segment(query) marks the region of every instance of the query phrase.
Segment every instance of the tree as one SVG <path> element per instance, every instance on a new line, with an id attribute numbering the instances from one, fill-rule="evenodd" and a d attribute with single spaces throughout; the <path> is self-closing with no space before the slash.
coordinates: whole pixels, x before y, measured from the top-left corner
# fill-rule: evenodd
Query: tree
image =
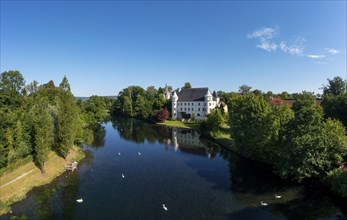
<path id="1" fill-rule="evenodd" d="M 192 88 L 191 83 L 190 82 L 186 82 L 182 88 L 183 89 Z"/>
<path id="2" fill-rule="evenodd" d="M 341 121 L 347 129 L 347 93 L 339 95 L 325 95 L 322 104 L 326 118 L 333 118 Z"/>
<path id="3" fill-rule="evenodd" d="M 65 74 L 64 77 L 62 81 L 59 86 L 61 88 L 65 91 L 70 92 L 71 92 L 71 90 L 70 85 L 66 76 Z"/>
<path id="4" fill-rule="evenodd" d="M 294 104 L 293 109 L 295 117 L 290 120 L 286 127 L 283 143 L 279 147 L 279 155 L 280 159 L 277 165 L 279 173 L 284 179 L 290 177 L 301 182 L 304 179 L 312 177 L 320 177 L 325 176 L 327 172 L 341 160 L 343 155 L 346 153 L 347 143 L 345 135 L 345 131 L 341 123 L 331 120 L 323 121 L 323 117 L 322 111 L 319 106 L 317 106 L 313 95 L 308 93 L 303 93 L 298 98 Z"/>
<path id="5" fill-rule="evenodd" d="M 35 160 L 44 174 L 45 170 L 45 164 L 48 159 L 48 155 L 50 150 L 53 139 L 53 121 L 51 116 L 48 111 L 48 101 L 47 97 L 39 97 L 36 103 L 33 108 L 32 112 L 33 116 L 34 140 Z"/>
<path id="6" fill-rule="evenodd" d="M 58 145 L 58 149 L 62 156 L 66 159 L 69 151 L 73 145 L 76 137 L 77 128 L 76 128 L 78 121 L 78 113 L 76 104 L 73 96 L 70 92 L 64 91 L 61 95 L 56 98 L 57 108 L 57 129 Z"/>
<path id="7" fill-rule="evenodd" d="M 217 108 L 216 108 L 211 111 L 211 113 L 207 116 L 206 125 L 207 123 L 207 127 L 210 131 L 215 132 L 219 131 L 221 128 L 226 122 L 225 117 L 224 117 L 221 109 Z"/>
<path id="8" fill-rule="evenodd" d="M 161 122 L 165 122 L 169 116 L 169 113 L 167 109 L 165 108 L 160 109 L 157 113 L 156 116 L 157 121 Z"/>
<path id="9" fill-rule="evenodd" d="M 24 79 L 22 75 L 19 71 L 15 71 L 9 70 L 11 71 L 6 71 L 2 73 L 1 72 L 0 81 L 0 90 L 8 90 L 14 92 L 20 93 L 21 89 L 24 87 L 25 83 Z"/>
<path id="10" fill-rule="evenodd" d="M 273 136 L 277 133 L 274 129 L 274 122 L 271 116 L 271 108 L 264 98 L 257 96 L 252 93 L 249 93 L 237 96 L 232 100 L 230 108 L 229 117 L 232 136 L 239 151 L 244 155 L 261 161 L 270 163 L 274 160 L 275 154 L 275 145 Z"/>
<path id="11" fill-rule="evenodd" d="M 252 87 L 249 86 L 244 84 L 245 85 L 240 86 L 239 89 L 239 93 L 244 94 L 246 94 L 250 92 Z"/>
<path id="12" fill-rule="evenodd" d="M 338 77 L 334 77 L 334 79 L 330 80 L 328 77 L 327 81 L 328 79 L 328 85 L 324 85 L 323 88 L 323 95 L 329 95 L 327 94 L 336 95 L 340 95 L 345 93 L 346 91 L 346 83 L 341 77 L 337 76 Z"/>

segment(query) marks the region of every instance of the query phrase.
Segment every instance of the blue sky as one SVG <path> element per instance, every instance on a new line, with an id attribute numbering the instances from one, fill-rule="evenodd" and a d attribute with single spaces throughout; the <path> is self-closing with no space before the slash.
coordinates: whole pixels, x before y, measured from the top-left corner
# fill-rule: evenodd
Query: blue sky
<path id="1" fill-rule="evenodd" d="M 292 92 L 311 91 L 317 93 L 322 85 L 335 76 L 346 78 L 346 1 L 173 1 L 5 1 L 1 0 L 1 72 L 8 70 L 20 70 L 28 83 L 36 79 L 40 83 L 45 83 L 52 79 L 57 85 L 66 74 L 75 96 L 106 95 L 115 95 L 124 88 L 131 85 L 164 87 L 166 83 L 176 88 L 182 87 L 185 82 L 191 82 L 193 87 L 208 87 L 213 90 L 237 91 L 239 86 L 246 84 L 256 89 L 278 93 L 284 91 Z"/>

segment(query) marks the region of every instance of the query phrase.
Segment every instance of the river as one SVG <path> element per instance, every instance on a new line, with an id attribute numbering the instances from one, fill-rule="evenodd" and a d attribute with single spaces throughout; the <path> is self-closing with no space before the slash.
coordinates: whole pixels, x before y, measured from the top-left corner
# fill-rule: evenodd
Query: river
<path id="1" fill-rule="evenodd" d="M 85 147 L 87 157 L 80 163 L 76 172 L 66 172 L 51 183 L 31 190 L 24 200 L 13 205 L 13 214 L 4 217 L 20 216 L 32 219 L 188 219 L 343 219 L 347 217 L 347 208 L 346 201 L 335 196 L 320 185 L 307 183 L 303 185 L 281 180 L 272 172 L 270 168 L 243 158 L 221 147 L 217 144 L 208 140 L 201 139 L 196 131 L 191 130 L 165 127 L 149 124 L 138 120 L 119 118 L 96 127 L 94 133 L 95 138 L 93 143 Z M 82 198 L 83 202 L 79 203 L 75 201 Z M 164 203 L 167 210 L 162 208 Z M 262 201 L 268 205 L 261 205 Z M 274 197 L 279 194 L 281 198 Z"/>

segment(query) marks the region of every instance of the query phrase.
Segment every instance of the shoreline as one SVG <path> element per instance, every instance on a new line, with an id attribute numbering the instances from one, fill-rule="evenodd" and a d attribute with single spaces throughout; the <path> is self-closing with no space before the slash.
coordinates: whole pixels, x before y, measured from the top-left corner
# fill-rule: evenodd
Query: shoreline
<path id="1" fill-rule="evenodd" d="M 82 149 L 76 146 L 73 146 L 69 153 L 66 160 L 58 155 L 52 151 L 49 154 L 49 159 L 46 165 L 46 172 L 42 173 L 40 169 L 35 165 L 33 161 L 28 162 L 9 172 L 4 173 L 1 177 L 0 188 L 0 216 L 7 213 L 11 213 L 11 205 L 24 199 L 29 191 L 35 187 L 45 185 L 51 182 L 66 171 L 64 166 L 74 161 L 80 161 L 86 156 Z"/>

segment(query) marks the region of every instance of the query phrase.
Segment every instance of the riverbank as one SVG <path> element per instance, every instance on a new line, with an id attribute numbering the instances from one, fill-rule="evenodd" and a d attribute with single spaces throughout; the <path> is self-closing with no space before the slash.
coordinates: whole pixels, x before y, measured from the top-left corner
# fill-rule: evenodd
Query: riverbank
<path id="1" fill-rule="evenodd" d="M 35 165 L 33 161 L 28 162 L 13 170 L 9 172 L 5 172 L 1 177 L 0 188 L 0 215 L 10 212 L 10 205 L 23 199 L 26 195 L 32 188 L 50 183 L 53 180 L 64 172 L 65 172 L 64 166 L 74 161 L 79 161 L 85 157 L 85 155 L 82 149 L 76 146 L 74 146 L 70 151 L 68 155 L 66 160 L 56 154 L 55 152 L 51 151 L 49 154 L 49 158 L 46 165 L 46 172 L 42 174 L 41 170 Z"/>
<path id="2" fill-rule="evenodd" d="M 180 121 L 174 120 L 167 120 L 163 122 L 158 122 L 155 124 L 159 125 L 171 127 L 176 127 L 181 128 L 192 129 L 199 130 L 200 123 L 198 122 L 192 122 L 184 123 Z"/>

